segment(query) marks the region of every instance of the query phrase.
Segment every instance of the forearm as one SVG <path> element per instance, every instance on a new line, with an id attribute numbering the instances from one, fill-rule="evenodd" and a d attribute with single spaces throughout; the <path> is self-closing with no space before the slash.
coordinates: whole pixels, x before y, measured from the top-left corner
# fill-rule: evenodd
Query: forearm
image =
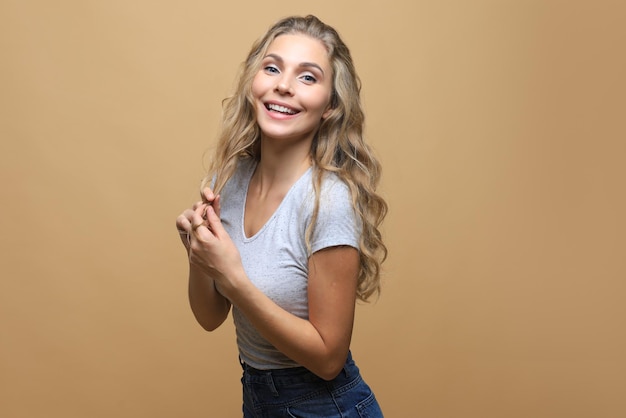
<path id="1" fill-rule="evenodd" d="M 335 377 L 339 372 L 345 361 L 349 347 L 351 335 L 351 328 L 340 338 L 325 338 L 311 321 L 297 317 L 279 306 L 248 281 L 243 281 L 240 288 L 230 290 L 233 304 L 243 313 L 263 337 L 285 355 L 322 378 L 329 380 Z"/>
<path id="2" fill-rule="evenodd" d="M 231 306 L 230 302 L 218 292 L 215 286 L 214 280 L 205 273 L 192 264 L 189 271 L 189 300 L 192 311 L 196 319 L 201 326 L 208 331 L 212 331 L 219 327 L 227 317 Z"/>

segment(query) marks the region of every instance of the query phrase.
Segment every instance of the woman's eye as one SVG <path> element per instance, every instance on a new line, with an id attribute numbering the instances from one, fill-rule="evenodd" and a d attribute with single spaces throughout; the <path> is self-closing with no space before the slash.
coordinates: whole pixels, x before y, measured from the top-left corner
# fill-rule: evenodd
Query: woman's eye
<path id="1" fill-rule="evenodd" d="M 310 83 L 314 83 L 318 80 L 313 76 L 311 75 L 304 75 L 301 77 L 305 82 Z"/>
<path id="2" fill-rule="evenodd" d="M 277 73 L 279 72 L 277 68 L 273 66 L 266 66 L 265 68 L 264 66 L 264 71 L 266 71 L 268 73 Z"/>

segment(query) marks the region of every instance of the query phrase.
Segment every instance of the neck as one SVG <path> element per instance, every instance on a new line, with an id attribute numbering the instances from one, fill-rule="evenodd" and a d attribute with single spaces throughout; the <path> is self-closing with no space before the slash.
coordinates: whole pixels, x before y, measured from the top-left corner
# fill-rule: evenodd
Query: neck
<path id="1" fill-rule="evenodd" d="M 274 141 L 262 139 L 261 144 L 261 157 L 254 175 L 255 182 L 261 194 L 267 193 L 272 189 L 276 191 L 284 190 L 288 190 L 303 173 L 312 165 L 310 154 L 310 143 L 299 144 L 295 146 L 292 144 L 278 144 Z"/>

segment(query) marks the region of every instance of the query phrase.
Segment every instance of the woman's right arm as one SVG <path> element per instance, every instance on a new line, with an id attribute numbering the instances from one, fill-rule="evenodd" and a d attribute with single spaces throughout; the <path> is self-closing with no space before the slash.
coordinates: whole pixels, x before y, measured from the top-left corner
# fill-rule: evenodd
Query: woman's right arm
<path id="1" fill-rule="evenodd" d="M 219 327 L 226 319 L 230 310 L 231 304 L 228 300 L 217 291 L 213 279 L 195 265 L 190 263 L 189 280 L 189 299 L 192 311 L 199 324 L 207 331 L 212 331 Z"/>
<path id="2" fill-rule="evenodd" d="M 219 327 L 227 318 L 231 305 L 230 301 L 220 294 L 216 288 L 214 281 L 209 272 L 197 264 L 191 262 L 190 251 L 191 239 L 194 239 L 192 220 L 194 213 L 204 213 L 207 205 L 211 204 L 219 215 L 220 207 L 220 196 L 214 196 L 210 189 L 204 189 L 203 194 L 203 201 L 195 204 L 192 209 L 185 210 L 176 220 L 176 225 L 181 237 L 182 242 L 190 259 L 189 266 L 189 286 L 188 290 L 191 309 L 198 323 L 207 331 L 212 331 Z"/>

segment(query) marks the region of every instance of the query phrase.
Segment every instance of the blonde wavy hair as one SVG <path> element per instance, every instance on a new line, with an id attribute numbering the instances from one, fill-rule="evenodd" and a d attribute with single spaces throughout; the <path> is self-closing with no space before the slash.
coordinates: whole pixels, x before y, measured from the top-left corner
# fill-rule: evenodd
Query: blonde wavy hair
<path id="1" fill-rule="evenodd" d="M 382 167 L 363 137 L 364 115 L 360 100 L 361 83 L 356 71 L 348 48 L 334 29 L 314 16 L 310 15 L 305 17 L 288 17 L 277 22 L 253 46 L 241 67 L 234 94 L 223 101 L 222 129 L 218 138 L 217 148 L 209 167 L 209 172 L 202 182 L 202 189 L 214 180 L 213 189 L 217 195 L 234 172 L 239 161 L 245 159 L 260 160 L 260 129 L 256 122 L 254 101 L 251 90 L 252 82 L 270 45 L 275 38 L 284 34 L 303 34 L 320 41 L 327 50 L 333 73 L 333 87 L 331 95 L 331 113 L 322 121 L 312 143 L 311 154 L 313 165 L 313 182 L 316 198 L 312 220 L 307 229 L 305 238 L 308 247 L 319 209 L 319 197 L 324 174 L 328 172 L 336 173 L 349 187 L 354 209 L 362 224 L 362 232 L 359 243 L 360 263 L 357 291 L 357 298 L 365 302 L 374 294 L 380 294 L 380 282 L 381 266 L 387 255 L 387 249 L 383 242 L 379 227 L 387 212 L 387 203 L 376 192 Z"/>

